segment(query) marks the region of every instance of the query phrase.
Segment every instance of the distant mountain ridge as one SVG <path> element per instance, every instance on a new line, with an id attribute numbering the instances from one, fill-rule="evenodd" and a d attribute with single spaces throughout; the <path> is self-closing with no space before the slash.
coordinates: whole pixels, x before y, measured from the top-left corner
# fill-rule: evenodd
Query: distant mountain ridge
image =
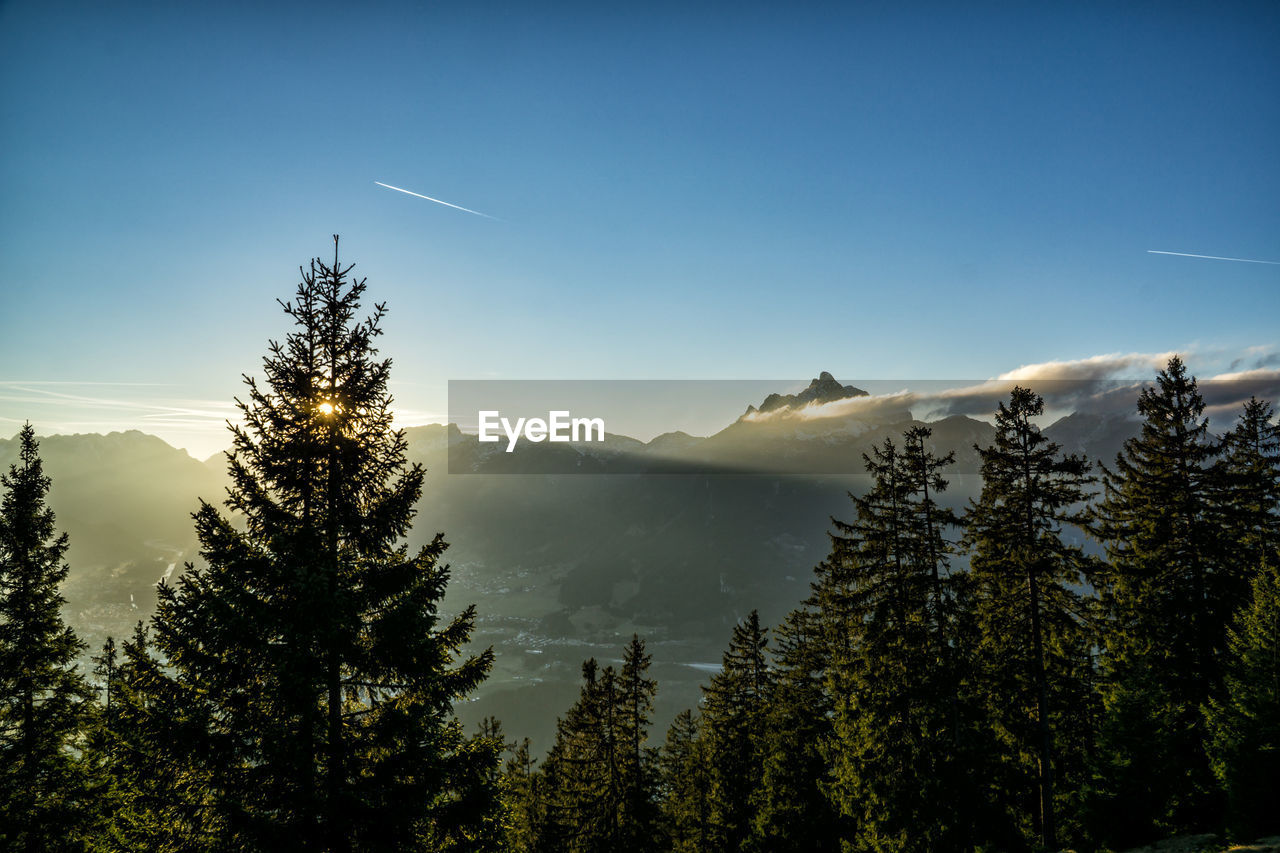
<path id="1" fill-rule="evenodd" d="M 135 621 L 149 617 L 154 606 L 156 581 L 180 575 L 184 562 L 197 558 L 197 545 L 191 517 L 201 498 L 213 503 L 224 501 L 227 474 L 203 463 L 157 437 L 135 430 L 105 434 L 52 435 L 38 438 L 44 470 L 52 482 L 47 502 L 55 514 L 57 529 L 69 533 L 68 563 L 71 568 L 63 593 L 68 602 L 68 620 L 95 649 L 108 634 L 123 637 Z M 17 459 L 18 441 L 0 438 L 0 468 L 7 470 Z"/>
<path id="2" fill-rule="evenodd" d="M 830 517 L 848 519 L 854 511 L 846 493 L 865 488 L 861 454 L 919 422 L 903 408 L 872 415 L 739 419 L 707 438 L 671 431 L 646 442 L 612 434 L 602 445 L 529 444 L 510 454 L 460 431 L 456 424 L 407 427 L 408 460 L 428 469 L 409 545 L 414 549 L 445 531 L 453 572 L 445 607 L 478 606 L 477 645 L 499 651 L 495 671 L 478 701 L 459 709 L 468 719 L 499 710 L 515 731 L 546 738 L 576 685 L 581 659 L 615 648 L 634 631 L 647 638 L 664 670 L 661 704 L 671 710 L 696 704 L 701 671 L 680 664 L 717 661 L 730 625 L 755 607 L 769 623 L 778 620 L 807 594 L 812 567 L 828 555 Z M 68 620 L 95 650 L 108 633 L 120 638 L 153 609 L 155 581 L 180 578 L 183 562 L 200 560 L 190 517 L 200 498 L 221 506 L 228 479 L 221 453 L 202 463 L 153 436 L 132 431 L 105 435 L 51 436 L 40 439 L 59 528 L 71 534 Z M 958 509 L 976 492 L 979 460 L 972 446 L 989 444 L 995 430 L 985 421 L 955 415 L 929 424 L 935 453 L 957 453 L 945 501 Z M 1119 442 L 1136 428 L 1130 420 L 1072 414 L 1044 430 L 1067 449 L 1110 461 Z M 866 395 L 824 372 L 800 393 L 765 397 L 772 413 Z M 16 454 L 16 442 L 0 439 L 0 463 L 7 467 Z"/>

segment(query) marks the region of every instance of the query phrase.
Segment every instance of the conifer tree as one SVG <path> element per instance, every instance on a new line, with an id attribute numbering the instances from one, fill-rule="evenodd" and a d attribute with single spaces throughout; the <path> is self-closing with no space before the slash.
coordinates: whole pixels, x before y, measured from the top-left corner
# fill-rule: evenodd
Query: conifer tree
<path id="1" fill-rule="evenodd" d="M 503 792 L 506 823 L 504 849 L 513 853 L 537 853 L 543 848 L 539 842 L 545 833 L 546 805 L 544 794 L 544 774 L 535 766 L 536 762 L 531 753 L 531 744 L 528 737 L 518 743 L 509 746 L 510 755 L 505 766 Z"/>
<path id="2" fill-rule="evenodd" d="M 1106 717 L 1101 735 L 1097 790 L 1098 821 L 1117 842 L 1137 842 L 1173 832 L 1214 825 L 1221 807 L 1206 755 L 1207 735 L 1201 709 L 1219 689 L 1227 623 L 1247 598 L 1250 569 L 1226 558 L 1222 534 L 1222 479 L 1197 383 L 1176 355 L 1139 398 L 1138 411 L 1143 417 L 1140 435 L 1127 441 L 1113 468 L 1103 467 L 1104 496 L 1095 510 L 1095 533 L 1105 544 L 1109 568 L 1098 579 L 1105 616 L 1102 665 Z"/>
<path id="3" fill-rule="evenodd" d="M 655 750 L 646 746 L 657 688 L 657 682 L 648 676 L 651 659 L 638 635 L 634 636 L 624 651 L 623 666 L 620 674 L 619 759 L 623 795 L 619 834 L 622 849 L 639 852 L 656 848 L 657 817 L 655 797 L 656 781 Z"/>
<path id="4" fill-rule="evenodd" d="M 557 723 L 556 740 L 545 763 L 551 817 L 542 844 L 578 853 L 609 850 L 617 845 L 620 805 L 623 798 L 616 745 L 617 678 L 612 666 L 601 671 L 594 657 L 583 663 L 583 683 L 579 699 Z"/>
<path id="5" fill-rule="evenodd" d="M 200 824 L 216 832 L 222 845 L 309 850 L 472 849 L 480 843 L 492 799 L 483 792 L 499 748 L 486 738 L 466 738 L 452 712 L 452 702 L 476 688 L 491 666 L 491 651 L 457 662 L 474 626 L 473 607 L 445 621 L 438 611 L 448 578 L 443 534 L 412 555 L 405 544 L 424 476 L 420 466 L 405 467 L 405 434 L 393 429 L 387 384 L 391 361 L 376 357 L 385 305 L 358 319 L 365 284 L 338 263 L 336 235 L 333 265 L 316 260 L 303 273 L 294 301 L 280 303 L 295 329 L 264 358 L 265 386 L 247 378 L 248 400 L 239 404 L 245 425 L 233 427 L 228 508 L 242 517 L 242 525 L 205 502 L 194 516 L 203 562 L 160 590 L 152 644 L 163 667 L 150 667 L 140 660 L 139 691 L 154 723 L 162 709 L 173 717 L 166 743 L 176 773 L 209 786 Z"/>
<path id="6" fill-rule="evenodd" d="M 81 850 L 92 811 L 86 802 L 91 781 L 86 764 L 78 755 L 91 712 L 92 691 L 75 663 L 85 646 L 60 616 L 65 601 L 59 590 L 69 571 L 64 559 L 68 544 L 68 535 L 56 533 L 54 514 L 45 502 L 52 482 L 44 473 L 33 428 L 27 423 L 19 433 L 19 458 L 0 479 L 4 489 L 0 510 L 0 846 L 13 851 Z"/>
<path id="7" fill-rule="evenodd" d="M 1214 773 L 1226 792 L 1228 803 L 1228 825 L 1236 837 L 1246 840 L 1280 831 L 1280 709 L 1280 574 L 1275 563 L 1266 563 L 1253 580 L 1251 605 L 1241 611 L 1230 633 L 1223 699 L 1212 698 L 1205 712 L 1211 737 L 1209 750 Z"/>
<path id="8" fill-rule="evenodd" d="M 810 594 L 803 606 L 812 610 L 819 647 L 825 650 L 825 676 L 837 660 L 848 660 L 853 653 L 855 642 L 860 632 L 862 621 L 855 607 L 855 594 L 857 574 L 846 537 L 838 534 L 828 534 L 832 541 L 832 552 L 813 569 L 815 577 L 810 584 Z M 832 518 L 833 525 L 840 522 Z"/>
<path id="9" fill-rule="evenodd" d="M 659 756 L 659 798 L 663 837 L 672 853 L 706 853 L 712 849 L 711 806 L 709 793 L 711 772 L 705 741 L 701 736 L 700 721 L 687 709 L 676 716 L 669 729 Z"/>
<path id="10" fill-rule="evenodd" d="M 955 548 L 944 536 L 944 529 L 958 529 L 959 522 L 954 513 L 938 504 L 937 497 L 948 488 L 948 482 L 942 475 L 942 471 L 954 462 L 954 451 L 939 458 L 931 452 L 928 445 L 932 434 L 931 428 L 916 424 L 904 433 L 903 471 L 912 493 L 908 506 L 910 511 L 908 533 L 912 540 L 913 563 L 926 569 L 929 575 L 928 611 L 934 638 L 934 651 L 938 665 L 946 672 L 952 672 L 952 626 L 955 592 L 950 577 L 950 555 Z"/>
<path id="11" fill-rule="evenodd" d="M 159 851 L 190 851 L 216 849 L 221 837 L 212 800 L 215 791 L 210 770 L 194 763 L 180 764 L 173 760 L 172 739 L 188 739 L 193 743 L 202 743 L 208 729 L 205 719 L 191 711 L 196 704 L 179 700 L 185 692 L 182 684 L 169 678 L 151 652 L 150 634 L 139 620 L 130 640 L 121 644 L 116 665 L 105 670 L 104 693 L 111 695 L 111 711 L 100 715 L 89 744 L 89 755 L 107 777 L 104 807 L 109 816 L 93 841 L 92 850 L 115 853 L 140 850 Z"/>
<path id="12" fill-rule="evenodd" d="M 1274 804 L 1280 803 L 1280 686 L 1280 585 L 1276 567 L 1280 565 L 1280 429 L 1270 404 L 1253 398 L 1245 403 L 1238 423 L 1224 436 L 1222 474 L 1224 520 L 1231 562 L 1244 567 L 1256 567 L 1249 603 L 1237 613 L 1228 637 L 1223 690 L 1211 699 L 1206 714 L 1209 728 L 1211 765 L 1226 794 L 1230 830 L 1243 839 L 1279 830 Z"/>
<path id="13" fill-rule="evenodd" d="M 470 851 L 493 851 L 506 850 L 506 834 L 510 819 L 508 805 L 510 801 L 504 792 L 508 780 L 501 761 L 492 757 L 501 755 L 514 746 L 506 741 L 501 722 L 497 717 L 489 716 L 481 721 L 478 733 L 463 744 L 459 751 L 476 759 L 466 764 L 468 778 L 458 787 L 465 792 L 468 801 L 457 804 L 480 817 L 479 823 L 472 823 L 456 847 Z"/>
<path id="14" fill-rule="evenodd" d="M 774 679 L 766 655 L 767 629 L 761 625 L 757 611 L 753 610 L 747 618 L 734 627 L 729 647 L 723 656 L 722 668 L 705 688 L 701 724 L 709 770 L 711 849 L 733 853 L 747 849 L 753 832 L 753 818 L 761 803 L 766 729 Z"/>
<path id="15" fill-rule="evenodd" d="M 819 613 L 808 604 L 792 612 L 774 632 L 773 657 L 776 676 L 764 737 L 762 786 L 758 809 L 753 822 L 753 842 L 756 848 L 779 852 L 816 853 L 839 850 L 838 817 L 825 792 L 832 779 L 824 750 L 831 737 L 832 696 L 826 688 L 830 649 Z"/>
<path id="16" fill-rule="evenodd" d="M 1274 423 L 1275 414 L 1270 403 L 1252 398 L 1244 404 L 1238 423 L 1223 437 L 1221 475 L 1223 523 L 1225 529 L 1230 562 L 1240 566 L 1257 567 L 1280 551 L 1280 424 Z"/>
<path id="17" fill-rule="evenodd" d="M 557 741 L 548 752 L 536 774 L 534 782 L 537 788 L 536 808 L 531 810 L 535 821 L 530 824 L 530 849 L 548 853 L 568 850 L 576 830 L 575 820 L 577 816 L 572 797 L 565 794 L 575 783 L 573 762 L 565 759 L 565 749 L 561 744 L 560 720 L 557 720 Z"/>
<path id="18" fill-rule="evenodd" d="M 593 658 L 583 664 L 583 686 L 578 700 L 558 722 L 556 741 L 545 762 L 545 793 L 550 814 L 539 843 L 551 848 L 557 840 L 571 851 L 646 850 L 652 846 L 656 822 L 654 795 L 655 782 L 652 751 L 645 746 L 657 684 L 647 676 L 650 659 L 637 635 L 625 649 L 622 672 L 610 666 L 601 670 Z"/>
<path id="19" fill-rule="evenodd" d="M 1031 823 L 1045 848 L 1055 850 L 1062 838 L 1079 834 L 1078 814 L 1063 828 L 1063 808 L 1084 784 L 1085 757 L 1096 727 L 1097 705 L 1091 689 L 1091 602 L 1077 591 L 1093 576 L 1092 565 L 1080 547 L 1064 543 L 1064 527 L 1085 525 L 1084 505 L 1088 497 L 1089 463 L 1083 457 L 1066 455 L 1040 431 L 1033 419 L 1043 414 L 1043 399 L 1028 388 L 1014 387 L 1008 405 L 1000 402 L 993 446 L 981 448 L 983 489 L 967 516 L 967 532 L 981 641 L 980 657 L 990 703 L 988 710 L 1001 742 L 1007 794 L 1030 805 Z"/>
<path id="20" fill-rule="evenodd" d="M 108 635 L 101 652 L 92 659 L 94 665 L 93 674 L 100 687 L 100 701 L 104 716 L 110 719 L 113 709 L 113 699 L 118 689 L 119 656 L 114 637 Z"/>
<path id="21" fill-rule="evenodd" d="M 965 757 L 973 750 L 973 697 L 963 692 L 963 660 L 956 650 L 964 579 L 949 573 L 950 545 L 942 531 L 956 522 L 932 501 L 944 485 L 939 472 L 951 459 L 935 457 L 927 448 L 928 428 L 907 433 L 905 454 L 889 439 L 864 458 L 873 482 L 865 496 L 852 496 L 858 514 L 853 522 L 834 521 L 833 550 L 823 574 L 833 589 L 823 595 L 849 633 L 833 637 L 827 687 L 834 697 L 832 736 L 826 750 L 834 772 L 827 792 L 840 814 L 842 842 L 855 849 L 910 850 L 958 848 L 974 844 L 976 809 L 972 799 L 982 788 L 966 779 Z"/>
<path id="22" fill-rule="evenodd" d="M 105 839 L 110 833 L 121 802 L 109 740 L 120 711 L 119 695 L 120 655 L 113 636 L 108 636 L 100 653 L 92 657 L 92 686 L 98 690 L 98 699 L 81 745 L 82 759 L 90 777 L 95 811 L 99 817 L 90 834 L 89 850 L 110 849 Z"/>

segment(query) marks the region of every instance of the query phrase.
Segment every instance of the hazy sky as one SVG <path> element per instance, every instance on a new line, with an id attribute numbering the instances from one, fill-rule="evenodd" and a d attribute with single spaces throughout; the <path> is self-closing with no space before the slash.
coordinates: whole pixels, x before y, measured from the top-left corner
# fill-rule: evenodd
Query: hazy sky
<path id="1" fill-rule="evenodd" d="M 448 378 L 807 378 L 827 369 L 840 378 L 995 376 L 1024 364 L 1183 350 L 1203 375 L 1280 350 L 1280 267 L 1149 254 L 1151 249 L 1280 261 L 1280 4 L 812 4 L 784 11 L 776 4 L 531 4 L 378 5 L 377 11 L 308 2 L 266 13 L 246 4 L 8 2 L 0 5 L 0 434 L 30 418 L 41 433 L 143 428 L 202 455 L 226 443 L 217 427 L 246 372 L 256 374 L 268 340 L 289 330 L 274 300 L 291 296 L 300 264 L 331 253 L 331 233 L 390 310 L 383 350 L 396 360 L 393 388 L 408 424 L 442 415 Z M 487 219 L 376 186 L 376 180 L 498 217 Z"/>

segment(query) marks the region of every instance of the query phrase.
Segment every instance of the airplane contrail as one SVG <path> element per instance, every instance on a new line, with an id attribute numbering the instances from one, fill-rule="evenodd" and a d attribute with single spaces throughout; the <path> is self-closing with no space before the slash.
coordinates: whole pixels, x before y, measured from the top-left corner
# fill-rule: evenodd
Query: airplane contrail
<path id="1" fill-rule="evenodd" d="M 496 221 L 502 221 L 497 218 L 489 215 L 438 199 L 434 198 L 377 181 L 374 181 L 374 183 L 385 188 L 393 190 L 430 201 L 456 209 Z"/>
<path id="2" fill-rule="evenodd" d="M 1155 254 L 1178 256 L 1207 259 L 1232 261 L 1252 263 L 1274 265 L 1280 265 L 1280 261 L 1276 261 L 1215 256 L 1188 253 L 1153 250 L 1147 250 L 1148 253 Z"/>

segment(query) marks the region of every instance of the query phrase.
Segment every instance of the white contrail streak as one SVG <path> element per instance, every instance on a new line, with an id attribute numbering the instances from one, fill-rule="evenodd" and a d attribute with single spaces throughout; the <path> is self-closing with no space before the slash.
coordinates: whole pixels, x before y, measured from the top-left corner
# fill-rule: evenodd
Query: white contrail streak
<path id="1" fill-rule="evenodd" d="M 495 217 L 451 203 L 387 184 L 377 181 L 373 182 L 380 186 L 403 193 L 430 201 L 469 213 L 497 221 L 501 221 Z"/>
<path id="2" fill-rule="evenodd" d="M 1156 254 L 1208 259 L 1232 261 L 1252 263 L 1274 265 L 1280 265 L 1280 261 L 1276 261 L 1215 256 L 1188 253 L 1153 250 L 1146 250 L 1152 254 Z"/>

